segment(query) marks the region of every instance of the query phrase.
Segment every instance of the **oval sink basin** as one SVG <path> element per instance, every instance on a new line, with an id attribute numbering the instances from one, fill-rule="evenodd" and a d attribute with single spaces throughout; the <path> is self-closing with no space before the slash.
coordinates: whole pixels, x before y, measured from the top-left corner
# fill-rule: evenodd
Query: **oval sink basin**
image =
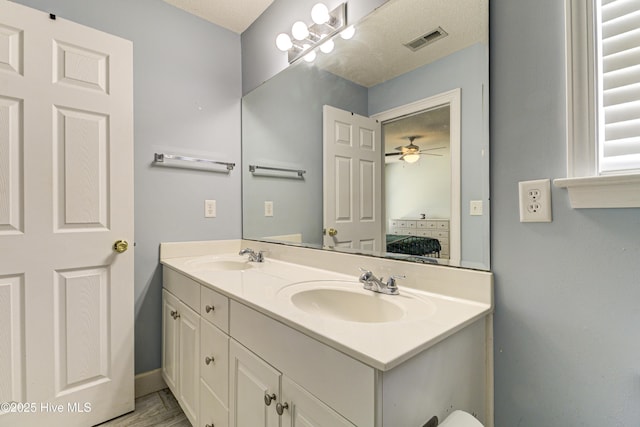
<path id="1" fill-rule="evenodd" d="M 249 269 L 253 267 L 252 264 L 245 260 L 218 260 L 207 258 L 209 259 L 198 259 L 189 261 L 187 264 L 200 270 L 223 271 L 223 270 L 232 271 L 240 271 Z"/>
<path id="2" fill-rule="evenodd" d="M 404 316 L 405 312 L 402 307 L 376 294 L 366 294 L 345 289 L 325 288 L 303 290 L 291 295 L 291 302 L 298 308 L 308 313 L 341 320 L 360 322 L 387 322 L 399 320 Z"/>

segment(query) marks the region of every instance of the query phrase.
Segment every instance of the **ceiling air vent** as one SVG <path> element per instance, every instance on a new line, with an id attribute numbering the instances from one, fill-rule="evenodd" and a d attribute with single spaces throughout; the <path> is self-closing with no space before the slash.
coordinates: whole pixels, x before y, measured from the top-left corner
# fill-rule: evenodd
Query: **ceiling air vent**
<path id="1" fill-rule="evenodd" d="M 416 51 L 442 38 L 446 37 L 449 34 L 440 27 L 423 35 L 410 42 L 403 44 L 412 51 Z"/>

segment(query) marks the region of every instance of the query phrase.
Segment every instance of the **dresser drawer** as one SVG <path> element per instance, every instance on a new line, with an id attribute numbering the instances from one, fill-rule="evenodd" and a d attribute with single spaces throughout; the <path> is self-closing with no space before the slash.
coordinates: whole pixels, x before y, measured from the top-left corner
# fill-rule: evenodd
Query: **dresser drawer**
<path id="1" fill-rule="evenodd" d="M 228 395 L 229 337 L 224 333 L 207 321 L 201 320 L 200 327 L 200 374 L 201 378 L 214 393 L 221 402 L 227 407 L 228 405 Z"/>
<path id="2" fill-rule="evenodd" d="M 447 231 L 436 231 L 432 233 L 432 236 L 439 239 L 444 238 L 448 239 L 449 237 L 449 232 Z"/>
<path id="3" fill-rule="evenodd" d="M 440 230 L 449 230 L 449 221 L 436 221 L 436 228 Z"/>
<path id="4" fill-rule="evenodd" d="M 229 333 L 229 299 L 225 296 L 207 287 L 203 286 L 201 288 L 200 303 L 200 313 L 202 318 L 212 323 L 226 333 Z"/>

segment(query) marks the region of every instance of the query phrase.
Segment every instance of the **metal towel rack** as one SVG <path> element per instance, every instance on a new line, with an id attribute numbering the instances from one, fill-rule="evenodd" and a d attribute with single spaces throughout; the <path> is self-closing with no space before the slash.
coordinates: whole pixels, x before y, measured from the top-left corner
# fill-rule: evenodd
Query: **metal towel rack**
<path id="1" fill-rule="evenodd" d="M 198 158 L 186 156 L 177 155 L 160 153 L 154 153 L 154 163 L 164 163 L 165 158 L 166 159 L 184 161 L 204 163 L 227 166 L 225 168 L 229 171 L 233 170 L 235 166 L 235 163 L 218 161 L 207 159 Z"/>
<path id="2" fill-rule="evenodd" d="M 271 167 L 255 165 L 249 165 L 249 171 L 253 173 L 255 173 L 257 169 L 267 170 L 274 171 L 287 172 L 296 173 L 298 177 L 303 177 L 303 176 L 306 172 L 305 170 L 282 168 Z"/>

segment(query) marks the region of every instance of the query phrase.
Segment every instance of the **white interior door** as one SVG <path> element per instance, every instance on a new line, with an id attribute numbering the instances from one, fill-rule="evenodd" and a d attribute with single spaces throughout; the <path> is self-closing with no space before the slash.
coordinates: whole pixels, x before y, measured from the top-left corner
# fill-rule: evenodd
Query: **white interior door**
<path id="1" fill-rule="evenodd" d="M 133 250 L 117 254 L 113 249 L 115 240 L 133 241 L 132 90 L 132 45 L 128 41 L 4 0 L 0 0 L 0 402 L 23 402 L 21 411 L 0 415 L 0 426 L 89 426 L 133 410 Z"/>
<path id="2" fill-rule="evenodd" d="M 380 251 L 383 245 L 382 234 L 382 168 L 384 164 L 381 149 L 381 124 L 376 120 L 326 105 L 323 108 L 323 130 L 324 164 L 323 178 L 325 246 L 358 249 L 368 251 Z"/>

